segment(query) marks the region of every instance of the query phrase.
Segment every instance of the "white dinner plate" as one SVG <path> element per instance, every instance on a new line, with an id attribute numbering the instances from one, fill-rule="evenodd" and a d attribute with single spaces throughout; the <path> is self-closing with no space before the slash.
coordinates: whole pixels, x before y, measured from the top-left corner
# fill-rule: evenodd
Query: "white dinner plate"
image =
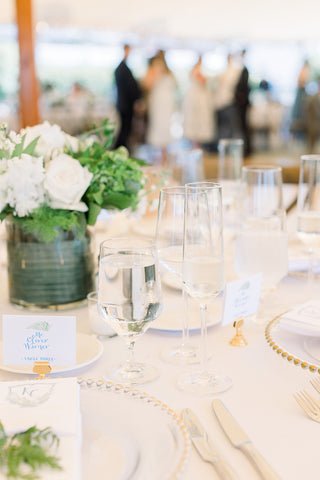
<path id="1" fill-rule="evenodd" d="M 100 480 L 105 472 L 105 478 L 116 480 L 166 480 L 180 477 L 185 466 L 190 452 L 190 441 L 186 430 L 178 415 L 160 400 L 136 389 L 113 384 L 109 382 L 97 382 L 81 380 L 80 398 L 82 418 L 82 475 L 84 480 Z"/>
<path id="2" fill-rule="evenodd" d="M 163 312 L 158 319 L 151 323 L 150 330 L 155 330 L 159 331 L 177 333 L 182 331 L 182 320 L 183 308 L 177 308 Z M 208 306 L 208 311 L 207 328 L 218 324 L 221 320 L 222 306 L 220 302 L 217 304 Z M 192 306 L 189 310 L 189 331 L 192 332 L 200 331 L 201 327 L 200 308 L 196 306 Z"/>
<path id="3" fill-rule="evenodd" d="M 77 333 L 76 338 L 76 365 L 69 367 L 52 367 L 52 373 L 72 372 L 87 366 L 94 362 L 102 355 L 103 349 L 102 343 L 94 336 L 80 333 Z M 28 365 L 15 366 L 13 365 L 3 365 L 2 342 L 0 342 L 0 369 L 9 372 L 26 374 L 31 375 L 35 375 L 32 371 L 33 365 Z"/>

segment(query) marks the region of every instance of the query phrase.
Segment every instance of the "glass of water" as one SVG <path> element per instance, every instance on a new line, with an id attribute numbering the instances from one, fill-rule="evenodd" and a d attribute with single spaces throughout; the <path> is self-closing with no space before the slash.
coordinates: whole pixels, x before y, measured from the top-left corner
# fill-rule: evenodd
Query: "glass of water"
<path id="1" fill-rule="evenodd" d="M 235 272 L 241 277 L 245 277 L 262 272 L 262 290 L 261 295 L 262 299 L 276 287 L 279 282 L 288 272 L 288 239 L 286 227 L 286 213 L 283 205 L 282 186 L 282 168 L 277 166 L 248 166 L 242 167 L 241 190 L 239 204 L 239 217 L 240 225 L 236 234 L 234 265 Z"/>
<path id="2" fill-rule="evenodd" d="M 158 272 L 158 265 L 156 248 L 152 240 L 140 238 L 114 238 L 102 242 L 100 249 L 98 297 L 99 310 L 103 318 L 112 328 L 115 332 L 125 340 L 127 346 L 128 356 L 126 363 L 110 374 L 110 378 L 125 384 L 141 384 L 153 380 L 158 376 L 158 372 L 153 366 L 136 362 L 134 356 L 134 347 L 136 339 L 144 333 L 155 319 L 159 316 L 162 310 L 162 299 L 160 278 Z"/>
<path id="3" fill-rule="evenodd" d="M 307 248 L 309 256 L 308 273 L 308 278 L 310 283 L 314 278 L 313 267 L 315 250 L 320 248 L 320 155 L 303 155 L 300 160 L 299 183 L 297 210 L 297 228 L 296 226 L 297 235 Z"/>

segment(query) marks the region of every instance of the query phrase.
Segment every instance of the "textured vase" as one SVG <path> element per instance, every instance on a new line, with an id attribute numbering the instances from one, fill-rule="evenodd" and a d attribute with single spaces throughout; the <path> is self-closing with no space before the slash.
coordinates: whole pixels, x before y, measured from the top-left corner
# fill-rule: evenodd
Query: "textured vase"
<path id="1" fill-rule="evenodd" d="M 8 266 L 9 294 L 9 302 L 31 308 L 47 308 L 56 310 L 70 308 L 76 304 L 85 300 L 88 293 L 94 289 L 94 260 L 91 245 L 91 236 L 88 230 L 82 235 L 77 234 L 76 228 L 69 231 L 58 230 L 59 234 L 55 240 L 50 242 L 40 242 L 34 234 L 25 234 L 21 228 L 16 224 L 14 220 L 6 219 Z"/>

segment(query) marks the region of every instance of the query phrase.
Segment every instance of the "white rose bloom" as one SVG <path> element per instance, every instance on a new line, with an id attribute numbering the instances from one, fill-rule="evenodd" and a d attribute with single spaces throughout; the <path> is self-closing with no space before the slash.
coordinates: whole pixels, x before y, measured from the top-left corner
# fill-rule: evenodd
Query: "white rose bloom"
<path id="1" fill-rule="evenodd" d="M 93 175 L 89 171 L 87 167 L 82 167 L 80 163 L 67 154 L 60 154 L 51 161 L 47 170 L 44 182 L 44 187 L 48 197 L 49 205 L 53 208 L 57 208 L 87 212 L 88 208 L 85 203 L 80 201 L 83 195 L 89 186 Z"/>
<path id="2" fill-rule="evenodd" d="M 27 128 L 21 132 L 21 135 L 26 134 L 26 137 L 24 145 L 26 146 L 30 144 L 35 138 L 40 137 L 37 143 L 36 149 L 36 153 L 45 157 L 50 157 L 52 153 L 56 150 L 62 151 L 65 143 L 65 134 L 58 125 L 51 125 L 47 120 L 44 123 Z"/>
<path id="3" fill-rule="evenodd" d="M 5 173 L 1 174 L 0 175 L 0 212 L 4 209 L 8 202 L 7 201 L 7 174 Z"/>
<path id="4" fill-rule="evenodd" d="M 44 201 L 44 192 L 43 187 L 44 173 L 43 162 L 42 158 L 33 157 L 26 154 L 22 154 L 21 158 L 13 157 L 15 158 L 7 160 L 7 171 L 4 175 L 6 202 L 8 204 L 16 211 L 17 216 L 22 217 L 27 215 L 40 206 Z"/>

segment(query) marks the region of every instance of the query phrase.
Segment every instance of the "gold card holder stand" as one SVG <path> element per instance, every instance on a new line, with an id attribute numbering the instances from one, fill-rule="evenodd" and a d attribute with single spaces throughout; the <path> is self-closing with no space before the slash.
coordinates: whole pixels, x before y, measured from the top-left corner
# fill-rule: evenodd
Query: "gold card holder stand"
<path id="1" fill-rule="evenodd" d="M 39 375 L 40 376 L 36 378 L 38 379 L 45 379 L 47 375 L 51 373 L 52 369 L 48 361 L 35 361 L 33 368 L 33 372 Z"/>
<path id="2" fill-rule="evenodd" d="M 234 321 L 233 325 L 236 329 L 236 334 L 229 343 L 233 346 L 246 346 L 248 343 L 244 337 L 241 329 L 243 325 L 244 321 L 244 318 L 242 317 L 237 317 L 239 318 Z"/>

